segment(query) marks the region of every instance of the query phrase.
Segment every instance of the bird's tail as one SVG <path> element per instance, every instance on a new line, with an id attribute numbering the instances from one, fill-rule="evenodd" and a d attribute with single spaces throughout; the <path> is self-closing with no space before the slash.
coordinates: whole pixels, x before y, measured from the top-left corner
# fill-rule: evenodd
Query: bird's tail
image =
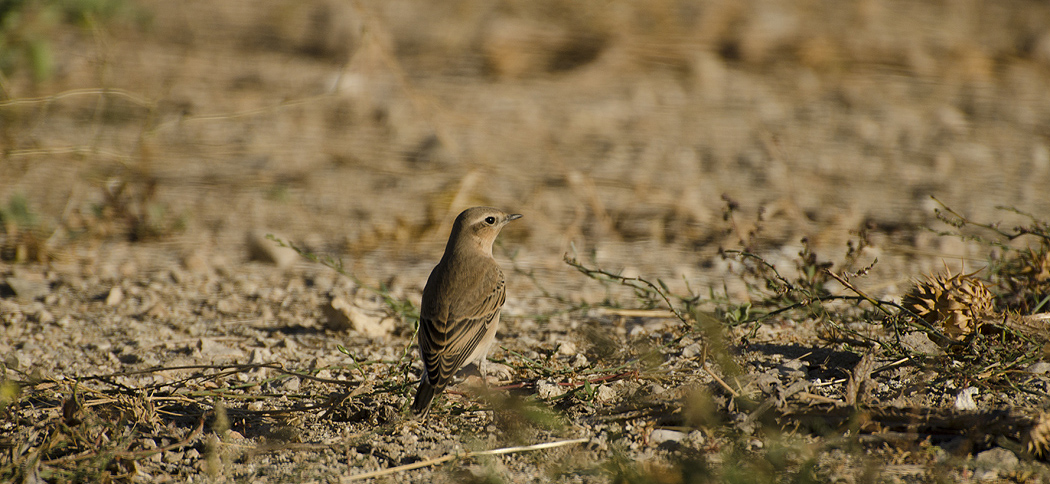
<path id="1" fill-rule="evenodd" d="M 412 408 L 414 414 L 420 418 L 425 417 L 428 413 L 435 395 L 442 390 L 433 386 L 424 378 L 420 382 Z"/>

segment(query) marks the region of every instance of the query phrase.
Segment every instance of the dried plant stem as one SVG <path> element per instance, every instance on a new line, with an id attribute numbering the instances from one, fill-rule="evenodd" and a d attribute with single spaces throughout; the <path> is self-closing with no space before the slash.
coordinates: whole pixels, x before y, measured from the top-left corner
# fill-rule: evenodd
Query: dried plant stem
<path id="1" fill-rule="evenodd" d="M 704 343 L 701 358 L 701 366 L 707 374 L 721 386 L 731 395 L 735 398 L 740 396 L 739 392 L 730 386 L 708 367 L 708 346 Z"/>
<path id="2" fill-rule="evenodd" d="M 964 225 L 968 225 L 985 229 L 992 232 L 1001 237 L 1011 241 L 1020 237 L 1027 235 L 1031 235 L 1044 240 L 1044 242 L 1050 242 L 1050 234 L 1047 230 L 1047 223 L 1038 221 L 1033 215 L 1013 208 L 998 206 L 999 210 L 1007 210 L 1027 217 L 1036 222 L 1031 227 L 1015 227 L 1012 232 L 1005 231 L 999 228 L 998 223 L 991 224 L 981 223 L 972 220 L 957 212 L 935 197 L 932 194 L 930 198 L 940 205 L 942 210 L 954 217 L 954 220 L 942 215 L 939 209 L 937 212 L 938 218 L 950 225 L 957 227 Z"/>
<path id="3" fill-rule="evenodd" d="M 525 446 L 509 447 L 490 450 L 470 452 L 463 454 L 450 454 L 440 457 L 405 465 L 359 474 L 347 476 L 343 481 L 352 481 L 373 478 L 416 469 L 435 465 L 459 458 L 469 458 L 488 455 L 498 455 L 539 450 L 559 447 L 574 444 L 587 442 L 590 438 L 579 438 L 567 440 L 550 442 Z"/>
<path id="4" fill-rule="evenodd" d="M 206 416 L 202 415 L 196 427 L 190 433 L 187 437 L 180 441 L 163 447 L 138 451 L 119 451 L 110 453 L 111 456 L 133 459 L 143 458 L 155 454 L 186 447 L 202 433 Z M 81 454 L 69 455 L 54 459 L 43 461 L 42 464 L 49 465 L 53 465 L 64 462 L 77 461 L 96 457 L 101 453 L 97 450 L 93 450 Z"/>
<path id="5" fill-rule="evenodd" d="M 288 370 L 280 363 L 255 363 L 251 364 L 230 364 L 162 366 L 139 370 L 126 371 L 100 375 L 94 375 L 79 377 L 80 381 L 96 380 L 116 385 L 109 380 L 115 378 L 177 370 L 205 370 L 209 369 L 224 370 L 218 373 L 209 375 L 195 375 L 180 380 L 153 385 L 153 388 L 176 385 L 183 382 L 200 379 L 211 379 L 261 369 L 269 369 L 281 374 L 318 382 L 332 384 L 348 386 L 359 382 L 318 377 L 310 374 Z"/>
<path id="6" fill-rule="evenodd" d="M 655 284 L 647 280 L 640 277 L 627 277 L 617 274 L 612 273 L 602 269 L 591 269 L 578 262 L 575 258 L 565 255 L 564 260 L 566 263 L 589 277 L 601 276 L 618 282 L 624 285 L 638 289 L 649 291 L 658 295 L 677 319 L 686 324 L 690 324 L 688 319 L 679 311 L 671 301 L 666 292 Z"/>
<path id="7" fill-rule="evenodd" d="M 893 316 L 892 312 L 885 308 L 881 301 L 875 299 L 869 296 L 865 293 L 857 288 L 845 278 L 835 273 L 828 269 L 825 269 L 825 273 L 837 281 L 845 287 L 865 300 L 887 315 Z"/>
<path id="8" fill-rule="evenodd" d="M 84 89 L 74 89 L 61 92 L 51 95 L 33 98 L 19 98 L 0 102 L 0 108 L 10 106 L 44 103 L 50 103 L 68 97 L 87 95 L 100 96 L 112 96 L 121 97 L 133 103 L 144 107 L 151 108 L 155 106 L 154 102 L 146 98 L 132 92 L 126 90 L 113 88 L 86 88 Z"/>
<path id="9" fill-rule="evenodd" d="M 892 312 L 885 308 L 886 305 L 891 305 L 904 312 L 910 315 L 915 323 L 923 328 L 927 333 L 943 340 L 949 339 L 943 333 L 927 323 L 921 318 L 906 308 L 892 302 L 878 300 L 868 295 L 859 289 L 843 277 L 827 269 L 824 271 L 831 277 L 843 285 L 844 287 L 858 295 L 860 299 L 868 302 L 888 316 L 893 316 Z M 852 298 L 841 296 L 834 296 L 835 299 L 850 299 Z"/>

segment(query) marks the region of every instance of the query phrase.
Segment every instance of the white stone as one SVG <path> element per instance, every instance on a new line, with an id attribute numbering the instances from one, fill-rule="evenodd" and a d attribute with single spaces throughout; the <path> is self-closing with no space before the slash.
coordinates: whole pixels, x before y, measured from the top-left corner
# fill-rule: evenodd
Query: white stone
<path id="1" fill-rule="evenodd" d="M 118 286 L 113 286 L 109 292 L 105 300 L 105 304 L 108 306 L 115 306 L 119 304 L 123 299 L 123 290 Z"/>
<path id="2" fill-rule="evenodd" d="M 224 345 L 214 338 L 202 338 L 198 340 L 196 347 L 202 357 L 218 358 L 229 357 L 241 358 L 245 356 L 242 350 Z"/>
<path id="3" fill-rule="evenodd" d="M 548 380 L 541 380 L 537 382 L 536 387 L 538 396 L 543 399 L 548 399 L 555 398 L 564 394 L 566 390 L 561 386 Z"/>
<path id="4" fill-rule="evenodd" d="M 695 447 L 701 447 L 705 445 L 706 439 L 701 431 L 695 430 L 688 433 L 687 436 L 688 442 L 690 443 Z"/>
<path id="5" fill-rule="evenodd" d="M 594 400 L 601 402 L 606 402 L 611 401 L 617 397 L 617 393 L 615 389 L 608 385 L 601 385 L 595 390 Z"/>
<path id="6" fill-rule="evenodd" d="M 1029 373 L 1038 374 L 1045 374 L 1050 373 L 1050 363 L 1041 361 L 1029 365 L 1026 369 Z"/>
<path id="7" fill-rule="evenodd" d="M 291 266 L 298 258 L 299 254 L 293 249 L 289 247 L 283 247 L 273 240 L 266 238 L 269 232 L 264 230 L 252 230 L 246 236 L 246 244 L 250 259 L 271 263 L 279 267 L 284 268 Z M 288 244 L 291 239 L 275 234 L 275 238 L 283 241 Z"/>
<path id="8" fill-rule="evenodd" d="M 393 331 L 395 324 L 395 320 L 384 315 L 377 311 L 367 311 L 352 304 L 341 297 L 334 297 L 331 302 L 323 307 L 328 327 L 335 330 L 353 329 L 358 332 L 371 337 L 379 337 L 387 335 Z"/>
<path id="9" fill-rule="evenodd" d="M 961 411 L 974 411 L 978 408 L 976 403 L 973 399 L 973 396 L 979 393 L 979 389 L 975 387 L 968 387 L 963 389 L 956 395 L 955 402 L 955 409 Z"/>
<path id="10" fill-rule="evenodd" d="M 702 354 L 703 349 L 701 344 L 698 343 L 694 343 L 686 346 L 682 349 L 681 356 L 684 358 L 690 359 L 698 356 Z"/>
<path id="11" fill-rule="evenodd" d="M 1019 463 L 1018 457 L 1012 452 L 999 446 L 979 453 L 974 457 L 974 467 L 978 472 L 985 471 L 985 474 L 991 475 L 981 475 L 985 480 L 997 478 L 1000 471 L 1008 472 L 1016 469 Z"/>
<path id="12" fill-rule="evenodd" d="M 668 441 L 673 442 L 681 442 L 686 436 L 686 434 L 680 431 L 665 429 L 654 429 L 650 435 L 650 442 L 655 445 L 658 445 Z"/>

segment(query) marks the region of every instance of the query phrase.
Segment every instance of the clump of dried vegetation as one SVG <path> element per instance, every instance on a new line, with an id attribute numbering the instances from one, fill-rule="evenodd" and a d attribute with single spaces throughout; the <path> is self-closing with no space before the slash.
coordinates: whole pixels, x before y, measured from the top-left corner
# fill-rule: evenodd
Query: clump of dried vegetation
<path id="1" fill-rule="evenodd" d="M 185 228 L 186 218 L 185 214 L 173 214 L 166 204 L 156 200 L 156 180 L 130 175 L 114 177 L 98 184 L 99 200 L 80 207 L 69 208 L 57 225 L 31 211 L 25 196 L 13 195 L 0 211 L 0 261 L 20 263 L 30 262 L 43 263 L 63 258 L 65 251 L 83 241 L 121 239 L 133 242 L 160 239 L 179 233 Z"/>
<path id="2" fill-rule="evenodd" d="M 713 467 L 708 457 L 683 452 L 662 467 L 613 459 L 609 465 L 618 482 L 751 482 L 818 481 L 829 478 L 818 455 L 846 447 L 860 457 L 876 443 L 884 446 L 878 451 L 905 454 L 921 449 L 928 454 L 945 435 L 968 438 L 966 448 L 971 453 L 999 445 L 1035 459 L 1045 459 L 1049 448 L 1046 388 L 1025 368 L 1050 356 L 1050 313 L 1044 312 L 1048 298 L 1044 262 L 1050 247 L 1050 226 L 1028 213 L 1029 224 L 1010 229 L 971 220 L 943 205 L 936 216 L 952 229 L 938 232 L 941 236 L 966 238 L 994 248 L 986 269 L 970 274 L 917 274 L 914 286 L 900 303 L 872 298 L 861 289 L 864 275 L 878 262 L 854 269 L 866 244 L 862 230 L 858 242 L 851 241 L 843 264 L 821 261 L 804 240 L 791 277 L 784 276 L 773 264 L 746 248 L 722 251 L 724 257 L 740 262 L 738 275 L 746 280 L 752 299 L 744 304 L 714 295 L 672 294 L 663 282 L 626 277 L 566 260 L 590 278 L 631 286 L 646 307 L 664 306 L 695 332 L 703 335 L 704 353 L 710 363 L 721 364 L 727 381 L 738 381 L 739 368 L 728 355 L 741 351 L 727 342 L 727 333 L 733 326 L 752 327 L 741 340 L 745 345 L 760 325 L 786 320 L 814 321 L 823 326 L 822 337 L 826 344 L 864 355 L 841 382 L 840 399 L 813 398 L 805 384 L 778 390 L 765 403 L 717 378 L 709 388 L 727 398 L 713 411 L 710 395 L 700 397 L 701 403 L 685 399 L 678 422 L 723 437 L 720 464 Z M 982 412 L 962 407 L 915 406 L 908 409 L 884 404 L 863 395 L 863 387 L 880 381 L 877 375 L 904 365 L 935 375 L 922 392 L 952 394 L 950 388 L 977 388 L 982 393 L 1032 397 L 1012 402 L 1033 401 L 1036 405 Z M 923 334 L 944 350 L 931 352 L 901 342 L 910 334 Z M 748 448 L 748 438 L 759 435 L 776 436 L 775 447 L 760 453 Z M 1022 481 L 1046 477 L 1046 470 L 1036 468 L 1005 476 Z M 966 466 L 962 461 L 918 460 L 930 468 L 924 474 L 928 479 L 936 466 Z M 742 410 L 748 422 L 760 422 L 764 427 L 758 432 L 729 417 Z M 808 434 L 827 438 L 820 444 L 805 440 Z M 777 414 L 775 418 L 761 418 L 765 412 Z M 714 309 L 708 314 L 700 308 L 706 305 Z M 832 291 L 832 282 L 845 291 Z M 688 417 L 699 410 L 704 417 Z"/>

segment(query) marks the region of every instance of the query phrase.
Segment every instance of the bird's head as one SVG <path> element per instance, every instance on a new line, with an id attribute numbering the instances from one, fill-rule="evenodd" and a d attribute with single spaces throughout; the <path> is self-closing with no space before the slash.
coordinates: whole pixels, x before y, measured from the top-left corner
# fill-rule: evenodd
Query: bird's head
<path id="1" fill-rule="evenodd" d="M 492 244 L 502 228 L 511 221 L 521 218 L 522 214 L 509 214 L 498 209 L 489 207 L 475 207 L 466 210 L 459 214 L 453 225 L 449 248 L 453 248 L 450 244 L 468 244 L 478 247 L 487 255 L 492 256 Z"/>

